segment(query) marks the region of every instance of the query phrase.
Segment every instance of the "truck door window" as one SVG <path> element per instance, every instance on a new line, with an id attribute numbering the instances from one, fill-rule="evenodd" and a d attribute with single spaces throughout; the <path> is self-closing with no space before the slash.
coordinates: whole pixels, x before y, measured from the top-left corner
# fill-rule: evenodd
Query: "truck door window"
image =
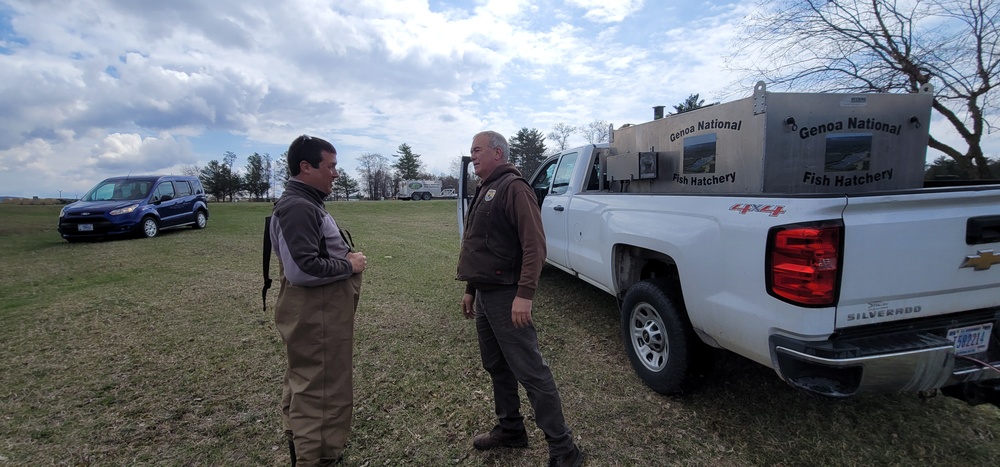
<path id="1" fill-rule="evenodd" d="M 586 190 L 589 191 L 596 191 L 600 189 L 600 179 L 602 175 L 600 168 L 600 158 L 595 154 L 592 164 L 589 176 L 588 178 Z"/>
<path id="2" fill-rule="evenodd" d="M 543 199 L 548 193 L 555 170 L 557 159 L 552 159 L 552 160 L 545 162 L 541 168 L 536 171 L 535 178 L 532 182 L 531 185 L 538 201 L 539 206 L 541 206 Z"/>
<path id="3" fill-rule="evenodd" d="M 579 153 L 569 153 L 562 156 L 554 176 L 551 190 L 552 194 L 563 194 L 568 190 L 571 177 Z"/>

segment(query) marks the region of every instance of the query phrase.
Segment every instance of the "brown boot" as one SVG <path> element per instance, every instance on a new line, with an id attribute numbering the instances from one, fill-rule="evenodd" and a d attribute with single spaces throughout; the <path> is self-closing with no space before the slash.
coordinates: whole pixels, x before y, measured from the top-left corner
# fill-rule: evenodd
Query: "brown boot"
<path id="1" fill-rule="evenodd" d="M 495 426 L 490 432 L 476 435 L 473 440 L 473 447 L 478 450 L 482 451 L 489 450 L 501 447 L 512 447 L 519 448 L 528 446 L 528 440 L 526 432 L 523 427 L 520 431 L 509 432 L 502 430 L 499 426 Z"/>
<path id="2" fill-rule="evenodd" d="M 584 453 L 575 445 L 572 452 L 563 455 L 549 458 L 549 467 L 580 467 L 583 463 Z"/>

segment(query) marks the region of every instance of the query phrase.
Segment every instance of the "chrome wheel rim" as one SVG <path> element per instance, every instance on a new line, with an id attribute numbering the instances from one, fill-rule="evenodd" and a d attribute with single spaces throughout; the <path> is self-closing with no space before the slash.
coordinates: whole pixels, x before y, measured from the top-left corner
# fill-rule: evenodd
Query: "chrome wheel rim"
<path id="1" fill-rule="evenodd" d="M 144 228 L 144 232 L 147 237 L 154 237 L 157 232 L 157 227 L 156 222 L 151 219 L 147 219 L 144 223 L 143 228 Z"/>
<path id="2" fill-rule="evenodd" d="M 630 331 L 633 350 L 644 367 L 651 371 L 656 372 L 662 371 L 666 366 L 669 352 L 668 347 L 668 340 L 663 320 L 655 308 L 647 303 L 640 303 L 633 307 L 630 317 Z"/>

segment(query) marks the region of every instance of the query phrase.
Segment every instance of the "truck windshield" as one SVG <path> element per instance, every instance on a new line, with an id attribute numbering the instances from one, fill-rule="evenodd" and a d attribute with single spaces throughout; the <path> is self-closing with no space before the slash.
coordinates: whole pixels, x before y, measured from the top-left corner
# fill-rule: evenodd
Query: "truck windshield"
<path id="1" fill-rule="evenodd" d="M 150 190 L 151 182 L 142 180 L 109 180 L 101 183 L 95 187 L 82 197 L 82 201 L 115 201 L 138 200 L 144 199 Z"/>

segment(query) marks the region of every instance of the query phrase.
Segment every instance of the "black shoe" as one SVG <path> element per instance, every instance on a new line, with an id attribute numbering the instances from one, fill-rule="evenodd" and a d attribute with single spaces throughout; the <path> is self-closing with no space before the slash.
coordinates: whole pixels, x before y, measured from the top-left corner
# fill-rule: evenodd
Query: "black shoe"
<path id="1" fill-rule="evenodd" d="M 579 467 L 583 465 L 584 453 L 575 445 L 572 452 L 562 455 L 563 456 L 550 457 L 548 467 Z"/>
<path id="2" fill-rule="evenodd" d="M 519 448 L 528 446 L 528 440 L 526 432 L 523 428 L 519 431 L 510 432 L 502 430 L 499 426 L 495 426 L 489 433 L 483 433 L 475 436 L 473 440 L 473 447 L 478 450 L 482 451 L 494 449 L 500 447 L 514 447 Z"/>

